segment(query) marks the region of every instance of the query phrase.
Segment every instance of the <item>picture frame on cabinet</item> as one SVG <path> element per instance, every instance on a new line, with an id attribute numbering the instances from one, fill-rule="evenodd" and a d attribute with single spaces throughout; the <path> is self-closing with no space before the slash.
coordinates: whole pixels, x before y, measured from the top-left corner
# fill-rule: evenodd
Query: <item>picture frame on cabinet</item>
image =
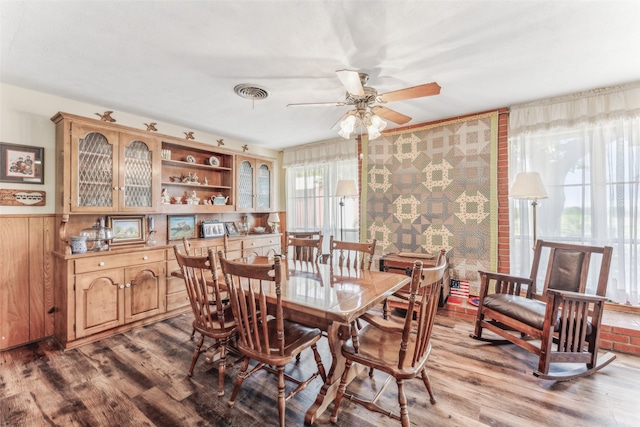
<path id="1" fill-rule="evenodd" d="M 227 235 L 227 236 L 232 237 L 237 236 L 240 234 L 239 233 L 236 226 L 234 222 L 226 222 L 224 223 Z"/>
<path id="2" fill-rule="evenodd" d="M 113 237 L 110 243 L 113 246 L 145 242 L 146 231 L 145 226 L 146 221 L 144 215 L 137 215 L 133 216 L 108 216 L 108 227 L 112 229 Z"/>
<path id="3" fill-rule="evenodd" d="M 27 184 L 44 184 L 44 147 L 39 147 L 22 145 L 0 142 L 0 182 L 15 182 Z"/>
<path id="4" fill-rule="evenodd" d="M 201 226 L 200 237 L 205 238 L 223 237 L 225 234 L 225 230 L 224 223 L 220 221 L 201 221 Z"/>
<path id="5" fill-rule="evenodd" d="M 167 216 L 167 241 L 183 239 L 184 237 L 191 238 L 196 238 L 196 215 L 181 215 L 177 216 Z"/>

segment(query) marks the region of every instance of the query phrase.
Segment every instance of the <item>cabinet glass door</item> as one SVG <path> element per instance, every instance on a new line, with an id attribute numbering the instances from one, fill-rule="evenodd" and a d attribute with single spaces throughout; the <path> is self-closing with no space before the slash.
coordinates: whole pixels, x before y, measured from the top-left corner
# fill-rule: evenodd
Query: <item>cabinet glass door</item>
<path id="1" fill-rule="evenodd" d="M 253 208 L 253 194 L 254 168 L 252 162 L 244 160 L 239 163 L 238 180 L 238 186 L 237 193 L 238 199 L 236 203 L 237 209 L 249 209 Z"/>
<path id="2" fill-rule="evenodd" d="M 257 204 L 256 208 L 259 210 L 267 210 L 271 208 L 270 203 L 271 176 L 271 172 L 269 166 L 265 164 L 260 164 L 257 169 L 256 185 L 257 189 Z"/>
<path id="3" fill-rule="evenodd" d="M 105 207 L 112 208 L 114 204 L 113 196 L 114 192 L 114 146 L 102 133 L 92 132 L 78 139 L 77 170 L 76 202 L 78 207 Z"/>
<path id="4" fill-rule="evenodd" d="M 149 146 L 144 142 L 137 140 L 132 142 L 124 148 L 124 194 L 123 207 L 137 207 L 146 208 L 152 206 L 152 191 L 153 161 L 152 157 L 153 153 Z"/>

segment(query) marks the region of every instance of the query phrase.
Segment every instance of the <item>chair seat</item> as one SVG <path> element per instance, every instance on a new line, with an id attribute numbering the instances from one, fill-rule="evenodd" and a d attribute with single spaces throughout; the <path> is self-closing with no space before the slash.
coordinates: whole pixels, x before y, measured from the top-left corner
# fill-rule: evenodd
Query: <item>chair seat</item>
<path id="1" fill-rule="evenodd" d="M 543 329 L 546 307 L 544 302 L 520 296 L 507 294 L 490 294 L 485 297 L 483 301 L 483 306 L 521 322 L 539 330 Z M 560 325 L 559 313 L 558 311 L 554 324 L 554 331 L 559 331 Z M 592 326 L 590 321 L 587 325 L 586 335 L 590 335 L 592 331 Z"/>
<path id="2" fill-rule="evenodd" d="M 543 302 L 515 295 L 505 294 L 492 294 L 486 296 L 483 301 L 483 305 L 488 308 L 511 318 L 513 318 L 534 328 L 539 329 L 543 328 L 546 306 Z"/>
<path id="3" fill-rule="evenodd" d="M 200 326 L 195 319 L 193 323 L 193 328 L 200 333 L 213 338 L 217 338 L 219 334 L 221 336 L 225 335 L 228 336 L 233 330 L 236 326 L 236 322 L 231 313 L 229 313 L 229 317 L 225 316 L 224 328 L 217 328 L 205 325 Z M 217 315 L 213 316 L 214 325 L 218 326 Z"/>
<path id="4" fill-rule="evenodd" d="M 387 373 L 397 378 L 402 378 L 406 379 L 413 378 L 422 370 L 427 358 L 423 358 L 421 363 L 414 366 L 406 363 L 403 369 L 398 369 L 399 361 L 399 351 L 402 341 L 402 329 L 403 325 L 391 320 L 378 319 L 378 322 L 388 323 L 390 327 L 400 327 L 399 333 L 391 333 L 380 329 L 370 324 L 365 324 L 358 333 L 358 341 L 357 350 L 351 338 L 344 343 L 342 349 L 343 355 L 354 361 Z M 413 332 L 409 337 L 407 345 L 407 354 L 413 354 L 416 342 L 416 336 Z M 430 343 L 427 352 L 428 355 L 430 351 Z"/>
<path id="5" fill-rule="evenodd" d="M 321 333 L 320 329 L 307 327 L 300 324 L 284 320 L 284 335 L 285 339 L 284 350 L 284 354 L 280 356 L 277 344 L 277 322 L 275 318 L 270 318 L 267 323 L 268 333 L 268 337 L 270 345 L 270 357 L 281 357 L 284 359 L 289 359 L 295 356 L 308 347 L 310 342 L 317 341 L 321 338 Z M 270 362 L 265 360 L 265 355 L 249 347 L 244 346 L 242 342 L 238 342 L 238 348 L 254 360 Z M 261 334 L 260 339 L 261 343 L 264 347 L 264 341 Z"/>

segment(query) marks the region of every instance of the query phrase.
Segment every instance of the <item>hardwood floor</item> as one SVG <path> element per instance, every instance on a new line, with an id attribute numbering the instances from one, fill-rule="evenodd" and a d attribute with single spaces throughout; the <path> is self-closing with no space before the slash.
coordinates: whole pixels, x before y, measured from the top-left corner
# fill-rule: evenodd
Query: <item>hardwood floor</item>
<path id="1" fill-rule="evenodd" d="M 52 340 L 48 340 L 0 353 L 0 426 L 264 426 L 277 424 L 276 379 L 263 372 L 245 382 L 232 409 L 227 406 L 239 365 L 228 368 L 224 397 L 216 397 L 217 375 L 216 364 L 199 360 L 192 378 L 186 376 L 194 345 L 189 339 L 191 328 L 189 315 L 183 315 L 70 350 L 61 352 Z M 535 378 L 531 372 L 538 366 L 533 356 L 512 345 L 492 345 L 469 338 L 472 324 L 439 315 L 434 329 L 429 373 L 437 401 L 435 405 L 430 404 L 423 384 L 417 379 L 406 384 L 411 422 L 417 426 L 524 426 L 528 425 L 639 426 L 640 357 L 622 354 L 610 365 L 595 375 L 569 382 L 556 383 Z M 337 426 L 400 426 L 398 422 L 344 400 Z M 321 384 L 319 379 L 287 403 L 287 425 L 299 427 Z M 383 383 L 383 375 L 377 371 L 372 381 L 365 373 L 351 385 L 362 392 Z M 287 371 L 295 376 L 316 366 L 310 352 L 305 352 L 301 363 Z M 390 410 L 397 411 L 396 385 L 390 384 L 382 401 Z M 330 361 L 324 339 L 320 345 L 327 370 Z M 321 416 L 315 425 L 329 425 L 329 411 Z"/>

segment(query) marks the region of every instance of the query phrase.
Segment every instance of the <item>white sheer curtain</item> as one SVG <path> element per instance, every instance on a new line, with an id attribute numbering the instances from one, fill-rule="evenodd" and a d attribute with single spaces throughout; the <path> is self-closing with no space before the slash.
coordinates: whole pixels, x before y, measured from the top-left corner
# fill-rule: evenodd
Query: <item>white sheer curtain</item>
<path id="1" fill-rule="evenodd" d="M 359 207 L 357 198 L 345 198 L 344 217 L 344 226 L 340 222 L 340 198 L 335 195 L 338 180 L 354 180 L 358 186 L 357 148 L 355 142 L 342 139 L 305 145 L 284 150 L 283 165 L 286 169 L 286 219 L 288 231 L 298 231 L 321 230 L 326 237 L 323 252 L 328 252 L 329 236 L 339 237 L 342 226 L 344 229 L 345 240 L 358 241 Z"/>
<path id="2" fill-rule="evenodd" d="M 640 213 L 640 84 L 597 90 L 511 108 L 509 136 L 510 183 L 518 172 L 540 172 L 550 198 L 538 201 L 537 216 L 538 239 L 584 244 L 613 246 L 614 250 L 607 295 L 612 301 L 636 305 L 640 303 L 639 249 Z M 511 200 L 510 221 L 511 273 L 527 276 L 530 271 L 533 241 L 532 236 L 531 202 L 524 200 Z"/>

